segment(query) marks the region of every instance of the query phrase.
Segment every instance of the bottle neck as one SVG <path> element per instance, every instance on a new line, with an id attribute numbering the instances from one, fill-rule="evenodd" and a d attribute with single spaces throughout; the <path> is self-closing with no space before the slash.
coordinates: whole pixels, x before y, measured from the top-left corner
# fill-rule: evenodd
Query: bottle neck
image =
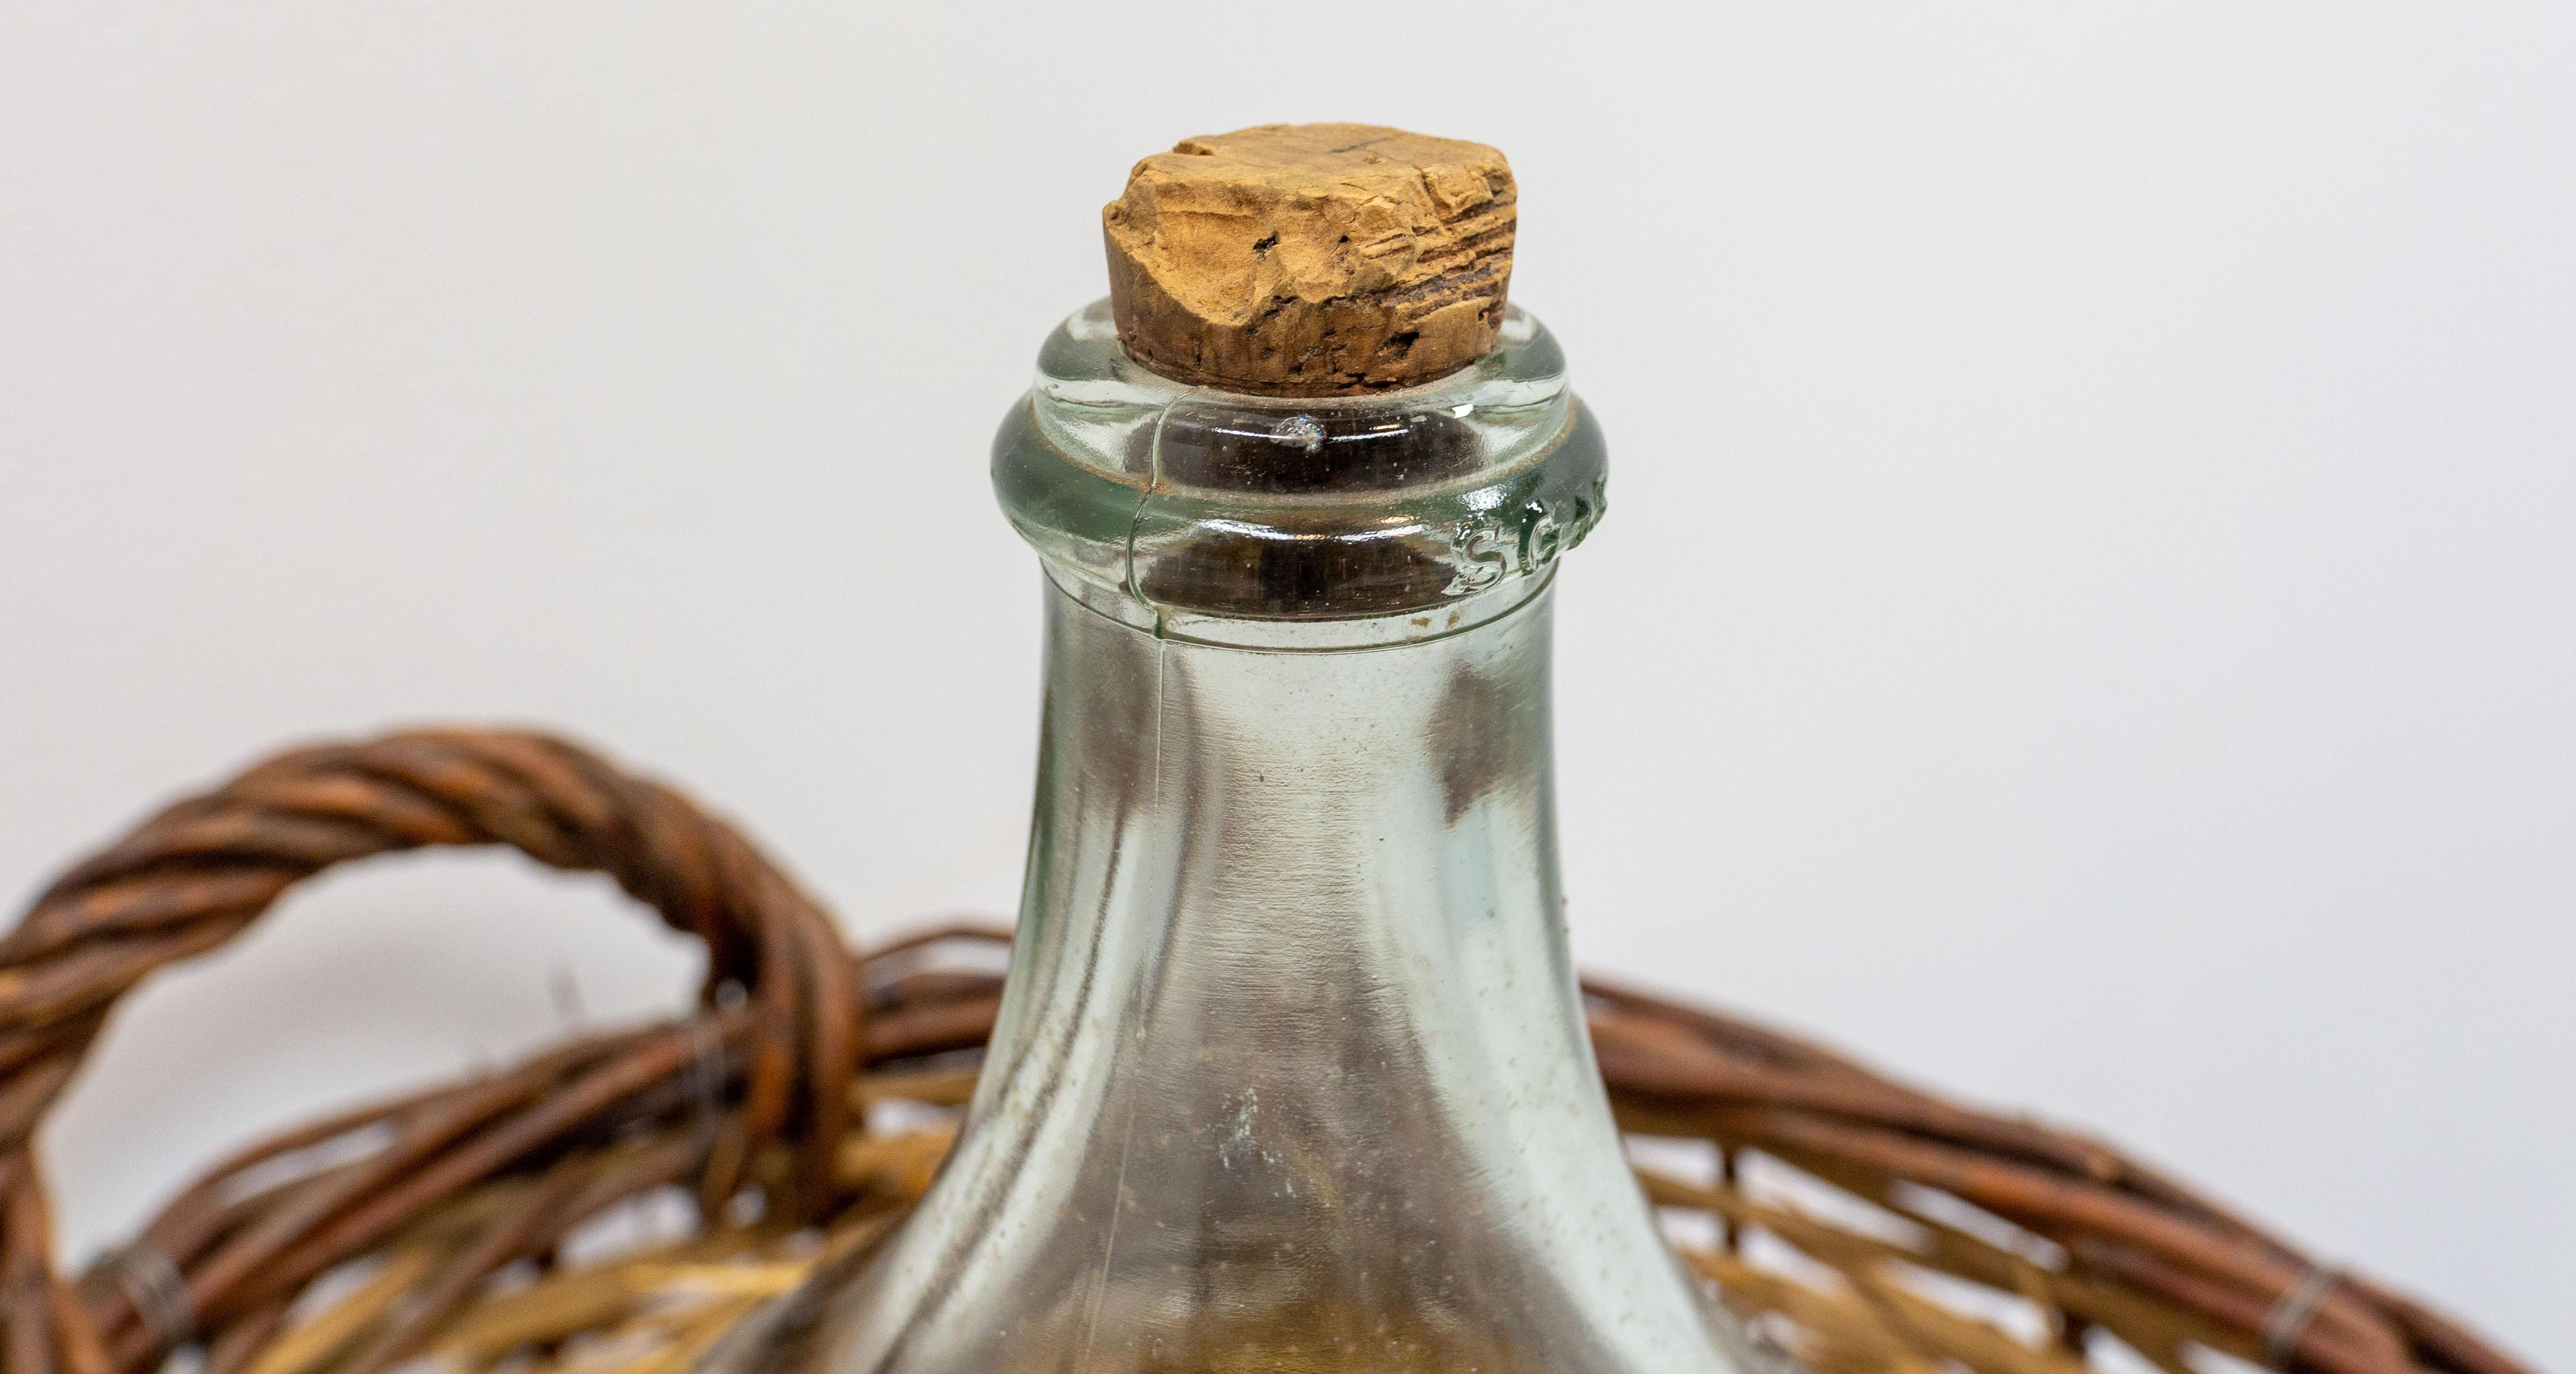
<path id="1" fill-rule="evenodd" d="M 1664 1247 L 1628 1170 L 1590 1054 L 1560 917 L 1548 696 L 1552 572 L 1601 515 L 1605 451 L 1544 329 L 1513 311 L 1494 355 L 1434 387 L 1324 403 L 1195 391 L 1136 369 L 1097 306 L 1066 321 L 1041 352 L 1038 381 L 994 443 L 996 493 L 1047 565 L 1045 711 L 1023 907 L 997 1027 L 956 1149 L 921 1206 L 836 1298 L 820 1344 L 833 1374 L 1239 1374 L 1295 1368 L 1374 1374 L 1709 1374 L 1728 1369 L 1697 1288 Z"/>
<path id="2" fill-rule="evenodd" d="M 1364 651 L 1285 652 L 1158 638 L 1050 589 L 1046 622 L 1046 699 L 1029 867 L 1008 989 L 975 1103 L 934 1205 L 957 1226 L 916 1228 L 885 1262 L 883 1283 L 912 1297 L 876 1308 L 911 1320 L 854 1340 L 852 1348 L 939 1350 L 923 1369 L 1016 1368 L 1028 1351 L 1062 1351 L 1065 1370 L 1335 1368 L 1521 1374 L 1722 1369 L 1691 1282 L 1663 1249 L 1627 1172 L 1594 1070 L 1560 918 L 1549 715 L 1551 600 L 1543 584 L 1508 612 L 1453 634 Z M 1008 1310 L 1009 1331 L 979 1330 L 966 1314 Z"/>
<path id="3" fill-rule="evenodd" d="M 991 1063 L 1011 1067 L 1028 1046 L 1059 1044 L 1088 1017 L 1107 1015 L 1135 1039 L 1170 1033 L 1177 1043 L 1258 1045 L 1253 1024 L 1329 1011 L 1410 1052 L 1451 1061 L 1503 1058 L 1583 1069 L 1585 1050 L 1559 913 L 1549 705 L 1551 600 L 1543 588 L 1504 615 L 1456 633 L 1365 651 L 1275 652 L 1159 638 L 1106 617 L 1059 590 L 1048 595 L 1045 704 L 1037 798 L 1017 960 Z M 1286 1079 L 1305 1074 L 1294 1047 L 1267 1045 L 1259 1055 Z M 1421 1064 L 1427 1083 L 1479 1082 L 1488 1074 Z M 1321 1078 L 1360 1091 L 1386 1069 Z M 1007 1092 L 1008 1073 L 989 1077 L 990 1093 Z"/>

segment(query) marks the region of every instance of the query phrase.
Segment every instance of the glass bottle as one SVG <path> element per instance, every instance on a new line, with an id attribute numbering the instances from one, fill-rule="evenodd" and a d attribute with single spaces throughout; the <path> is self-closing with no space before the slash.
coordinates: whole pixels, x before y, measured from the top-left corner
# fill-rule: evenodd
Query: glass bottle
<path id="1" fill-rule="evenodd" d="M 795 1341 L 733 1350 L 718 1363 L 846 1374 L 1417 1374 L 1706 1374 L 1750 1363 L 1722 1317 L 1663 1243 L 1629 1172 L 1591 1058 L 1561 920 L 1549 733 L 1550 585 L 1558 563 L 1604 513 L 1604 447 L 1547 331 L 1515 309 L 1484 360 L 1430 385 L 1366 398 L 1278 399 L 1188 388 L 1129 360 L 1104 301 L 1069 318 L 1044 344 L 1034 389 L 1001 427 L 992 468 L 1004 510 L 1042 556 L 1047 580 L 1043 740 L 1023 905 L 999 1023 L 955 1152 L 918 1210 L 841 1289 L 816 1299 Z"/>

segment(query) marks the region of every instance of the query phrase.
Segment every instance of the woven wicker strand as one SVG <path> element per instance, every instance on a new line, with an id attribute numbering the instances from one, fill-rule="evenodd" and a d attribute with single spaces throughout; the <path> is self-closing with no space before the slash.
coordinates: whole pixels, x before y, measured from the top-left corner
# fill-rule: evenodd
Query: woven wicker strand
<path id="1" fill-rule="evenodd" d="M 732 828 L 671 791 L 557 739 L 510 731 L 428 730 L 286 754 L 156 816 L 45 891 L 0 953 L 0 1374 L 142 1374 L 182 1345 L 203 1349 L 207 1374 L 372 1374 L 425 1355 L 453 1369 L 676 1374 L 737 1321 L 823 1260 L 867 1243 L 922 1192 L 946 1149 L 999 1003 L 999 976 L 954 967 L 959 950 L 1000 950 L 1006 932 L 956 926 L 852 957 L 824 912 Z M 2315 1374 L 2522 1374 L 2515 1362 L 2428 1308 L 2328 1267 L 2100 1143 L 1943 1102 L 1802 1040 L 1611 985 L 1588 984 L 1592 1040 L 1624 1130 L 1715 1147 L 1710 1179 L 1639 1172 L 1668 1218 L 1701 1217 L 1717 1243 L 1681 1251 L 1761 1333 L 1825 1374 L 1965 1368 L 1987 1374 L 2078 1374 L 2112 1337 L 2160 1368 L 2186 1374 L 2201 1349 Z M 600 871 L 710 950 L 704 1007 L 677 1022 L 590 1034 L 509 1068 L 381 1102 L 283 1133 L 217 1165 L 76 1282 L 58 1276 L 33 1133 L 99 1034 L 115 1001 L 157 969 L 228 942 L 297 882 L 342 861 L 425 846 L 506 844 L 554 867 Z M 566 1240 L 675 1188 L 696 1197 L 688 1232 L 568 1260 Z M 913 1129 L 871 1132 L 869 1107 L 912 1103 Z"/>

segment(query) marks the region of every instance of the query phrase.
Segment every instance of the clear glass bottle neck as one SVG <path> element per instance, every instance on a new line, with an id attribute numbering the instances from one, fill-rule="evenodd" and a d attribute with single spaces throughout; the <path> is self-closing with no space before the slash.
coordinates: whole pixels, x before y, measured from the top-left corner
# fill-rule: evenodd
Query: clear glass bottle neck
<path id="1" fill-rule="evenodd" d="M 1602 448 L 1543 329 L 1515 311 L 1496 356 L 1432 387 L 1345 402 L 1284 401 L 1196 392 L 1135 369 L 1095 307 L 1050 338 L 1035 387 L 994 445 L 996 490 L 1048 569 L 1044 726 L 1023 905 L 1000 1019 L 956 1150 L 921 1206 L 797 1339 L 796 1367 L 840 1374 L 1254 1374 L 1709 1374 L 1743 1367 L 1700 1289 L 1667 1250 L 1629 1173 L 1592 1063 L 1560 914 L 1550 731 L 1551 584 L 1557 560 L 1602 514 Z"/>
<path id="2" fill-rule="evenodd" d="M 1005 1005 L 958 1151 L 917 1219 L 877 1262 L 868 1295 L 835 1324 L 836 1370 L 1223 1373 L 1288 1369 L 1569 1374 L 1723 1369 L 1694 1285 L 1664 1249 L 1627 1172 L 1590 1058 L 1560 918 L 1549 734 L 1550 596 L 1542 585 L 1514 610 L 1463 631 L 1390 648 L 1292 654 L 1159 638 L 1051 591 L 1047 616 L 1047 693 L 1029 871 Z"/>

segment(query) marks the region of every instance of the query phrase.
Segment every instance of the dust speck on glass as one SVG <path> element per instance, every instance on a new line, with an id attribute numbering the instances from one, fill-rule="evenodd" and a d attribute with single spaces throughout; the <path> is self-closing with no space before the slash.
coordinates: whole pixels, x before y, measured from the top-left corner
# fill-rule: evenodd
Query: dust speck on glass
<path id="1" fill-rule="evenodd" d="M 1007 416 L 994 448 L 993 477 L 1007 515 L 1041 555 L 1047 576 L 1041 754 L 1018 933 L 998 1022 L 955 1152 L 918 1209 L 882 1244 L 717 1350 L 713 1368 L 818 1374 L 1741 1374 L 1759 1365 L 1706 1289 L 1667 1249 L 1627 1165 L 1591 1058 L 1562 921 L 1553 788 L 1549 660 L 1553 575 L 1604 512 L 1605 450 L 1545 329 L 1515 310 L 1491 356 L 1432 385 L 1352 399 L 1270 399 L 1183 387 L 1129 361 L 1103 304 L 1073 315 L 1044 345 L 1035 387 Z"/>

